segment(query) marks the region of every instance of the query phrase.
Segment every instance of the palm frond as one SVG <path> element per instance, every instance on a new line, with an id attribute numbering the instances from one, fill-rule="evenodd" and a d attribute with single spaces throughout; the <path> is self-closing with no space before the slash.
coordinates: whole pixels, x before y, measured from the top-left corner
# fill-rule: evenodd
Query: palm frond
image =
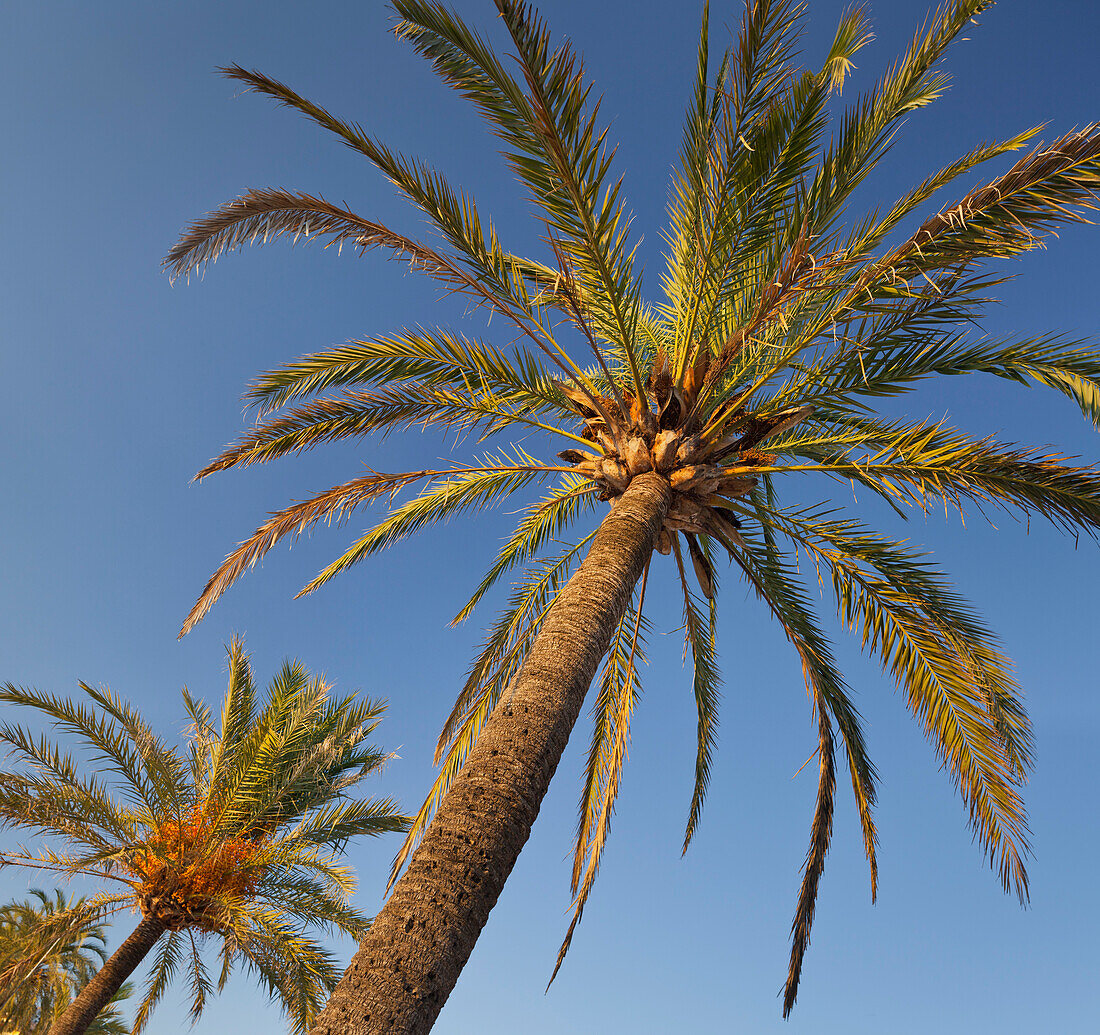
<path id="1" fill-rule="evenodd" d="M 520 347 L 507 354 L 492 345 L 443 330 L 420 329 L 362 340 L 304 357 L 263 374 L 251 384 L 245 397 L 265 415 L 281 408 L 294 399 L 333 388 L 389 386 L 412 380 L 423 385 L 473 386 L 482 391 L 488 390 L 510 402 L 526 402 L 540 412 L 549 407 L 566 410 L 560 394 L 535 357 Z"/>
<path id="2" fill-rule="evenodd" d="M 538 482 L 555 473 L 568 473 L 569 468 L 542 466 L 518 447 L 513 447 L 517 457 L 485 455 L 484 466 L 473 468 L 456 468 L 448 472 L 431 473 L 433 484 L 401 506 L 397 507 L 381 522 L 368 531 L 338 558 L 327 566 L 300 591 L 299 595 L 306 595 L 355 564 L 430 525 L 472 508 L 485 507 L 534 482 Z"/>
<path id="3" fill-rule="evenodd" d="M 349 481 L 276 513 L 233 551 L 210 578 L 181 628 L 180 636 L 184 635 L 200 621 L 213 605 L 244 572 L 253 566 L 282 539 L 288 536 L 296 537 L 322 520 L 341 521 L 354 509 L 383 496 L 392 495 L 413 482 L 442 476 L 445 472 L 417 471 L 395 474 L 372 473 Z"/>
<path id="4" fill-rule="evenodd" d="M 685 656 L 690 652 L 693 664 L 693 686 L 697 715 L 697 748 L 694 785 L 682 849 L 685 855 L 696 830 L 708 787 L 717 733 L 720 678 L 716 656 L 716 606 L 713 590 L 707 601 L 707 615 L 704 619 L 690 590 L 677 537 L 672 542 L 684 600 Z"/>
<path id="5" fill-rule="evenodd" d="M 936 67 L 949 46 L 975 17 L 992 5 L 993 0 L 946 0 L 926 25 L 916 33 L 904 55 L 867 95 L 861 98 L 844 113 L 839 132 L 823 157 L 820 169 L 807 193 L 807 208 L 812 214 L 813 233 L 823 234 L 839 215 L 852 192 L 865 180 L 887 151 L 899 121 L 907 114 L 936 100 L 947 86 L 948 77 Z"/>
<path id="6" fill-rule="evenodd" d="M 923 223 L 912 236 L 875 265 L 875 279 L 915 276 L 950 267 L 956 268 L 980 259 L 1009 257 L 1041 245 L 1043 235 L 1068 222 L 1088 222 L 1085 213 L 1098 207 L 1097 190 L 1100 186 L 1100 123 L 1064 135 L 1047 146 L 1041 145 L 1015 163 L 1010 170 L 986 186 L 976 188 Z M 861 287 L 872 282 L 868 274 L 860 277 Z"/>
<path id="7" fill-rule="evenodd" d="M 547 987 L 552 984 L 564 960 L 598 874 L 606 845 L 629 746 L 631 717 L 642 692 L 637 668 L 645 662 L 644 637 L 649 625 L 643 618 L 644 597 L 648 576 L 648 566 L 639 585 L 636 604 L 632 603 L 617 627 L 605 662 L 600 691 L 595 704 L 593 738 L 589 751 L 575 843 L 571 889 L 574 894 L 573 915 L 561 946 Z"/>
<path id="8" fill-rule="evenodd" d="M 597 487 L 585 479 L 572 475 L 565 475 L 560 485 L 552 489 L 550 493 L 529 507 L 511 539 L 502 549 L 496 560 L 470 599 L 451 623 L 458 624 L 466 620 L 485 594 L 496 584 L 503 575 L 541 550 L 550 540 L 555 539 L 581 515 L 592 508 Z"/>
<path id="9" fill-rule="evenodd" d="M 134 1035 L 140 1035 L 146 1026 L 153 1010 L 166 991 L 177 971 L 183 963 L 180 932 L 168 932 L 158 949 L 152 963 L 146 985 L 146 992 L 134 1017 L 133 1028 Z"/>
<path id="10" fill-rule="evenodd" d="M 498 618 L 471 669 L 437 741 L 434 760 L 439 772 L 424 802 L 413 819 L 406 838 L 391 867 L 389 886 L 393 885 L 418 843 L 444 795 L 465 762 L 488 716 L 510 684 L 558 592 L 568 579 L 582 551 L 596 535 L 593 531 L 555 558 L 532 562 L 510 599 L 508 607 Z"/>
<path id="11" fill-rule="evenodd" d="M 797 571 L 783 555 L 768 524 L 763 522 L 760 540 L 750 534 L 742 533 L 742 544 L 731 551 L 731 556 L 741 569 L 750 585 L 780 623 L 788 639 L 799 655 L 809 696 L 818 706 L 822 702 L 835 722 L 843 740 L 870 873 L 872 902 L 877 894 L 877 834 L 873 818 L 877 773 L 867 753 L 858 713 L 851 701 L 849 691 L 836 665 L 830 645 L 816 621 L 811 603 L 800 583 Z"/>
<path id="12" fill-rule="evenodd" d="M 792 946 L 788 975 L 784 991 L 783 1017 L 788 1017 L 795 1003 L 804 956 L 809 944 L 818 888 L 831 836 L 835 787 L 834 741 L 826 708 L 818 706 L 819 740 L 819 784 L 810 840 L 798 902 L 792 928 Z"/>
<path id="13" fill-rule="evenodd" d="M 1001 445 L 990 439 L 977 441 L 944 426 L 911 425 L 902 427 L 872 454 L 852 458 L 851 450 L 820 463 L 794 464 L 772 470 L 826 472 L 839 479 L 858 479 L 903 502 L 924 506 L 930 496 L 961 512 L 963 500 L 1035 514 L 1070 532 L 1083 531 L 1093 536 L 1100 527 L 1100 474 L 1094 468 L 1065 466 L 1063 456 L 1039 454 Z"/>

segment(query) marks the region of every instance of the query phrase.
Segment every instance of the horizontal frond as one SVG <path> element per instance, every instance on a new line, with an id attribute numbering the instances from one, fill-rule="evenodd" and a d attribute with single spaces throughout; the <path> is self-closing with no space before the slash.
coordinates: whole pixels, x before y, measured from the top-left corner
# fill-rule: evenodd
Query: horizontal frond
<path id="1" fill-rule="evenodd" d="M 508 354 L 489 344 L 442 330 L 418 330 L 353 342 L 336 348 L 310 355 L 260 375 L 249 388 L 246 398 L 265 414 L 281 408 L 293 399 L 332 388 L 390 386 L 412 380 L 424 385 L 470 386 L 504 396 L 511 401 L 525 401 L 540 410 L 548 406 L 565 407 L 534 355 L 520 348 Z"/>

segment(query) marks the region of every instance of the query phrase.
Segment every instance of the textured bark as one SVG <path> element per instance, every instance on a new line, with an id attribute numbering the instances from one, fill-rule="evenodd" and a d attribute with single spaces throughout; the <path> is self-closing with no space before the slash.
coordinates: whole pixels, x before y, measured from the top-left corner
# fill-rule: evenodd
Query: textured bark
<path id="1" fill-rule="evenodd" d="M 82 1035 L 146 956 L 166 929 L 164 923 L 154 917 L 143 917 L 135 929 L 110 958 L 96 975 L 81 991 L 65 1012 L 50 1029 L 49 1035 Z"/>
<path id="2" fill-rule="evenodd" d="M 598 667 L 656 541 L 671 496 L 668 480 L 649 472 L 635 478 L 601 525 L 584 562 L 560 593 L 514 683 L 494 711 L 411 860 L 312 1031 L 312 1035 L 418 1035 L 429 1031 L 457 980 L 527 838 Z"/>

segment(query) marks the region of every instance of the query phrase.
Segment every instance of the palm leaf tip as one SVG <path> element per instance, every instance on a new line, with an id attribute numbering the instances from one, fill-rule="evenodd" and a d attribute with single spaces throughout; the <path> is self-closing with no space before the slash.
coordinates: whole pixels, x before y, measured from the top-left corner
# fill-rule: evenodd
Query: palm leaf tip
<path id="1" fill-rule="evenodd" d="M 804 957 L 809 944 L 820 878 L 823 870 L 832 830 L 835 783 L 834 745 L 831 725 L 824 709 L 823 702 L 819 702 L 819 785 L 802 885 L 792 929 L 792 945 L 788 976 L 784 992 L 783 1017 L 788 1017 L 795 1003 Z"/>

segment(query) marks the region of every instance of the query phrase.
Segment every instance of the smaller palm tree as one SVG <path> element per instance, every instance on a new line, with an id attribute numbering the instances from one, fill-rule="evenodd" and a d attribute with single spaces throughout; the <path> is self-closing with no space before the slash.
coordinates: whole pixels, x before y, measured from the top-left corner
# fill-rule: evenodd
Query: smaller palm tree
<path id="1" fill-rule="evenodd" d="M 100 879 L 106 888 L 85 903 L 85 912 L 100 919 L 129 907 L 141 913 L 138 925 L 50 1029 L 50 1035 L 80 1035 L 134 971 L 156 947 L 133 1030 L 140 1033 L 174 975 L 184 967 L 190 984 L 192 1018 L 198 1018 L 212 992 L 222 990 L 236 965 L 241 962 L 282 1006 L 297 1033 L 308 1028 L 339 978 L 334 957 L 315 940 L 310 928 L 361 936 L 371 921 L 349 904 L 355 877 L 338 858 L 349 837 L 407 829 L 407 821 L 393 801 L 347 798 L 348 789 L 380 768 L 388 756 L 366 742 L 378 724 L 384 705 L 355 695 L 330 699 L 328 684 L 289 661 L 268 686 L 266 701 L 259 705 L 248 654 L 236 638 L 229 647 L 229 684 L 217 728 L 206 705 L 182 691 L 189 721 L 187 750 L 177 750 L 155 735 L 136 711 L 106 690 L 80 684 L 91 705 L 12 686 L 0 689 L 0 702 L 33 708 L 85 744 L 96 769 L 22 727 L 0 723 L 0 738 L 24 764 L 18 771 L 0 773 L 0 825 L 28 828 L 50 839 L 46 848 L 0 851 L 0 861 Z M 212 978 L 202 950 L 218 941 L 218 977 Z"/>
<path id="2" fill-rule="evenodd" d="M 30 889 L 35 900 L 12 902 L 0 908 L 0 1031 L 29 1035 L 45 1035 L 55 1020 L 59 1019 L 85 984 L 91 980 L 107 958 L 105 926 L 89 918 L 86 898 L 67 901 L 63 890 L 55 890 L 53 897 L 38 889 Z M 93 1035 L 127 1035 L 128 1030 L 115 1004 L 131 992 L 125 984 L 87 1030 Z"/>

